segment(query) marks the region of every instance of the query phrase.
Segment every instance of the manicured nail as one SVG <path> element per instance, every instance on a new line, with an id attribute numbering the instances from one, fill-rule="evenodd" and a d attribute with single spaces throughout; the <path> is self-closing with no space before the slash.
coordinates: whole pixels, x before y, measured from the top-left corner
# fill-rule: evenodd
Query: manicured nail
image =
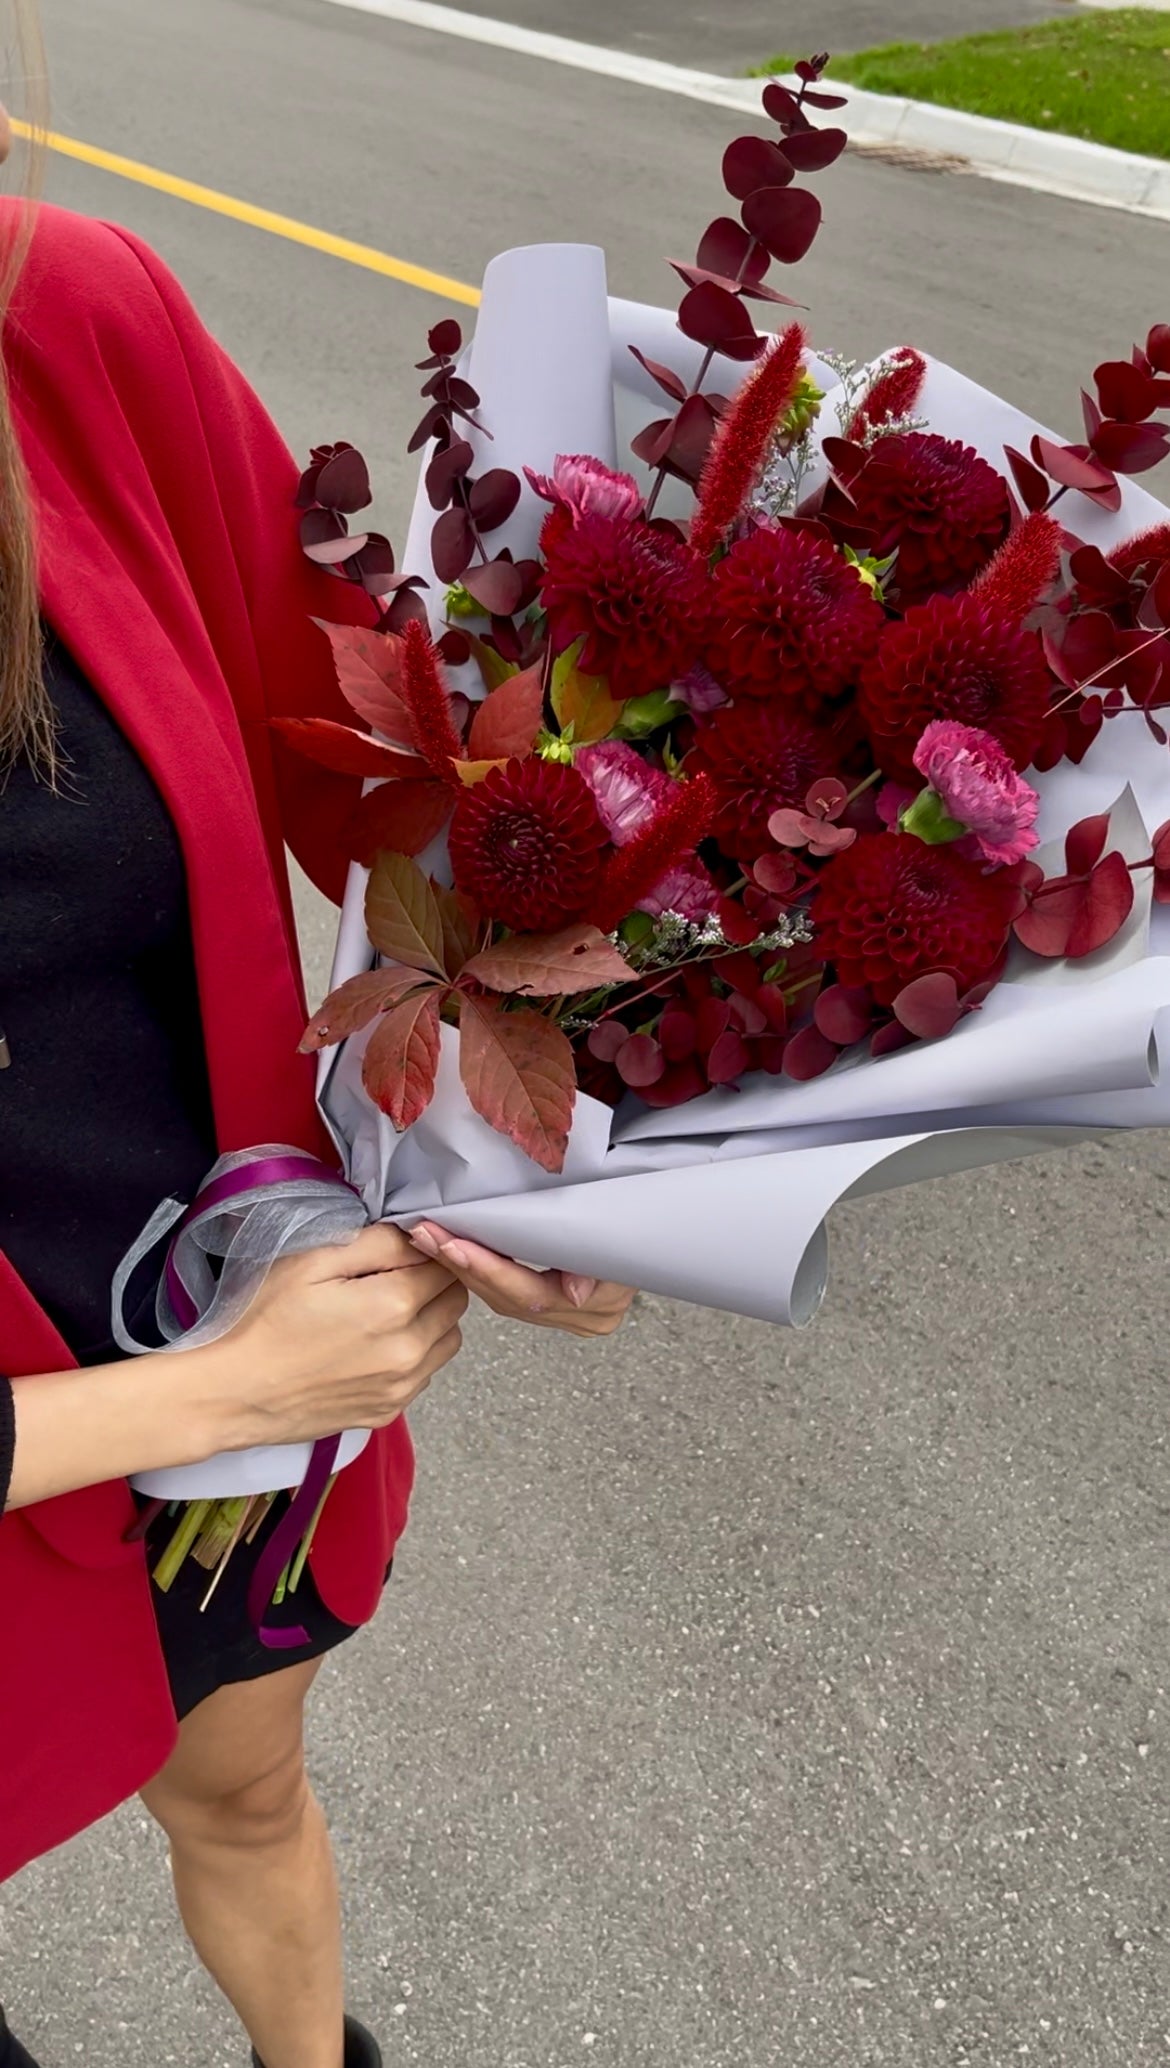
<path id="1" fill-rule="evenodd" d="M 432 1233 L 424 1225 L 410 1231 L 410 1240 L 423 1254 L 431 1258 L 437 1258 L 440 1252 L 438 1243 Z"/>
<path id="2" fill-rule="evenodd" d="M 462 1245 L 455 1241 L 447 1241 L 441 1248 L 440 1253 L 444 1261 L 450 1264 L 456 1270 L 466 1269 L 470 1266 L 471 1260 L 469 1253 Z"/>
<path id="3" fill-rule="evenodd" d="M 575 1274 L 566 1274 L 563 1281 L 568 1299 L 575 1307 L 583 1307 L 589 1301 L 596 1289 L 598 1281 L 594 1278 Z"/>

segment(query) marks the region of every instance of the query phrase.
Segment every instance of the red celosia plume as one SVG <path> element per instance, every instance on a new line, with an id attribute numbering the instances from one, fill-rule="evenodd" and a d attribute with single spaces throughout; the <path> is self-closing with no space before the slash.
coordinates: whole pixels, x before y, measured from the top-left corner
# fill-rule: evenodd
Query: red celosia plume
<path id="1" fill-rule="evenodd" d="M 972 585 L 972 591 L 998 617 L 1020 624 L 1045 596 L 1060 572 L 1062 528 L 1057 520 L 1041 510 L 1025 516 Z"/>
<path id="2" fill-rule="evenodd" d="M 849 436 L 853 441 L 862 442 L 885 425 L 904 422 L 913 415 L 919 400 L 927 369 L 925 359 L 913 347 L 899 347 L 882 373 L 878 376 L 859 406 L 849 426 Z"/>
<path id="3" fill-rule="evenodd" d="M 602 932 L 610 933 L 652 892 L 670 868 L 692 855 L 712 827 L 717 807 L 715 788 L 708 777 L 701 773 L 689 780 L 679 781 L 658 813 L 629 843 L 613 852 L 603 874 L 591 916 Z"/>
<path id="4" fill-rule="evenodd" d="M 697 507 L 689 540 L 698 553 L 707 558 L 727 536 L 741 514 L 767 458 L 769 447 L 785 414 L 793 401 L 802 372 L 805 334 L 800 324 L 791 324 L 741 385 L 731 408 L 715 436 L 700 482 Z"/>
<path id="5" fill-rule="evenodd" d="M 1108 556 L 1110 565 L 1126 578 L 1132 578 L 1142 567 L 1157 566 L 1170 562 L 1170 524 L 1161 524 L 1119 546 Z"/>
<path id="6" fill-rule="evenodd" d="M 412 620 L 404 627 L 401 696 L 407 708 L 411 734 L 416 747 L 436 777 L 460 785 L 451 763 L 462 757 L 463 746 L 451 713 L 449 696 L 441 675 L 439 660 L 427 629 L 420 622 Z"/>

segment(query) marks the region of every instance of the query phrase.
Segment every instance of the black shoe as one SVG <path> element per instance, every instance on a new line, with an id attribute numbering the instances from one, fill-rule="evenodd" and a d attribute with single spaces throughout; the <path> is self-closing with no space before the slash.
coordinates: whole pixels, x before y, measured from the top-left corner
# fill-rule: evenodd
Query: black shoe
<path id="1" fill-rule="evenodd" d="M 37 2068 L 37 2064 L 29 2053 L 10 2031 L 2 2008 L 0 2008 L 0 2068 Z M 348 2063 L 348 2033 L 347 2035 L 347 2065 Z M 377 2057 L 377 2048 L 374 2047 L 374 2057 Z"/>
<path id="2" fill-rule="evenodd" d="M 344 2022 L 344 2068 L 383 2068 L 382 2052 L 372 2034 L 356 2019 L 347 2015 Z M 37 2068 L 19 2047 L 11 2068 Z M 252 2068 L 264 2068 L 254 2048 L 252 2054 Z M 0 2050 L 0 2068 L 10 2068 L 7 2059 Z"/>

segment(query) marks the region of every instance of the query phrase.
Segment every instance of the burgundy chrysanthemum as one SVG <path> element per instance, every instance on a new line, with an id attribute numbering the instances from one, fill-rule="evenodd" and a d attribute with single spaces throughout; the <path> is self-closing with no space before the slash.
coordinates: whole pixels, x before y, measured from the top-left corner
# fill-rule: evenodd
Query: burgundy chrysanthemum
<path id="1" fill-rule="evenodd" d="M 898 551 L 894 580 L 903 605 L 916 602 L 939 590 L 965 585 L 988 561 L 1010 530 L 1010 498 L 1005 480 L 971 448 L 935 434 L 911 432 L 881 438 L 863 469 L 848 484 L 861 522 L 871 533 L 871 549 L 879 558 Z"/>
<path id="2" fill-rule="evenodd" d="M 705 660 L 711 672 L 732 697 L 798 696 L 815 709 L 851 684 L 881 633 L 885 615 L 870 590 L 825 538 L 807 530 L 760 529 L 735 544 L 716 569 L 711 629 Z"/>
<path id="3" fill-rule="evenodd" d="M 822 777 L 839 773 L 840 753 L 831 730 L 810 720 L 799 706 L 791 702 L 745 701 L 722 709 L 700 727 L 693 759 L 712 778 L 719 806 L 712 830 L 724 852 L 750 862 L 774 845 L 767 831 L 771 813 L 783 807 L 803 808 L 811 784 Z"/>
<path id="4" fill-rule="evenodd" d="M 541 551 L 547 565 L 541 590 L 558 651 L 583 638 L 580 665 L 585 673 L 606 677 L 613 697 L 624 700 L 660 689 L 685 672 L 697 656 L 706 597 L 706 572 L 696 556 L 678 540 L 639 521 L 587 512 L 574 521 L 567 509 L 556 507 L 542 526 Z"/>
<path id="5" fill-rule="evenodd" d="M 1029 766 L 1040 740 L 1053 685 L 1038 636 L 998 617 L 975 593 L 936 598 L 909 611 L 903 621 L 888 625 L 861 682 L 857 706 L 880 768 L 891 778 L 914 781 L 913 753 L 927 724 L 936 719 L 951 719 L 985 731 L 1000 742 L 1020 770 Z"/>
<path id="6" fill-rule="evenodd" d="M 450 825 L 449 850 L 456 886 L 474 901 L 481 914 L 520 932 L 547 932 L 578 919 L 596 891 L 607 837 L 588 784 L 573 768 L 534 756 L 494 770 L 462 795 Z"/>
<path id="7" fill-rule="evenodd" d="M 951 970 L 961 993 L 990 974 L 1004 946 L 1018 906 L 1018 891 L 1007 871 L 984 872 L 983 864 L 964 858 L 950 845 L 929 845 L 907 834 L 865 834 L 826 863 L 818 879 L 812 914 L 818 950 L 834 968 L 838 981 L 847 986 L 868 986 L 877 1002 L 888 1007 L 911 980 L 934 970 Z"/>

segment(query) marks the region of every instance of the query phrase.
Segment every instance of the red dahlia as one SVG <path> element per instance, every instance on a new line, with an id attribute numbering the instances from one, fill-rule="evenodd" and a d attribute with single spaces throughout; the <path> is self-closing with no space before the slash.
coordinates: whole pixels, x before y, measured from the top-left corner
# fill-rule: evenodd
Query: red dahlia
<path id="1" fill-rule="evenodd" d="M 462 795 L 450 825 L 449 850 L 456 886 L 473 900 L 482 915 L 521 932 L 548 932 L 579 918 L 595 892 L 607 838 L 588 784 L 573 768 L 534 756 L 494 770 Z"/>
<path id="2" fill-rule="evenodd" d="M 880 635 L 885 616 L 873 595 L 825 538 L 807 530 L 760 528 L 735 544 L 717 568 L 706 664 L 731 697 L 799 696 L 814 709 L 849 686 Z"/>
<path id="3" fill-rule="evenodd" d="M 880 558 L 897 550 L 896 585 L 903 605 L 919 601 L 938 590 L 965 585 L 988 561 L 1010 530 L 1010 498 L 1005 480 L 971 448 L 938 435 L 912 432 L 881 438 L 863 469 L 848 485 L 861 521 L 871 534 L 871 550 Z"/>
<path id="4" fill-rule="evenodd" d="M 1003 948 L 1018 907 L 1018 893 L 1010 871 L 985 872 L 981 864 L 964 858 L 950 845 L 929 845 L 907 834 L 866 834 L 828 861 L 819 876 L 812 912 L 817 947 L 845 986 L 868 986 L 879 1005 L 891 1006 L 904 986 L 918 976 L 940 969 L 953 972 L 960 993 L 990 974 Z"/>
<path id="5" fill-rule="evenodd" d="M 903 621 L 888 625 L 861 682 L 857 706 L 880 768 L 891 778 L 915 781 L 912 755 L 926 725 L 936 719 L 954 720 L 984 730 L 1001 743 L 1019 770 L 1029 766 L 1039 742 L 1051 696 L 1052 680 L 1038 635 L 997 616 L 975 593 L 935 598 L 910 610 Z"/>
<path id="6" fill-rule="evenodd" d="M 712 830 L 725 853 L 750 862 L 774 845 L 767 831 L 770 814 L 783 807 L 803 807 L 810 787 L 818 778 L 838 773 L 841 753 L 829 728 L 816 724 L 791 702 L 744 702 L 723 708 L 700 728 L 693 760 L 711 776 L 719 806 Z"/>
<path id="7" fill-rule="evenodd" d="M 579 662 L 584 672 L 606 677 L 614 698 L 626 699 L 658 690 L 686 672 L 698 653 L 706 595 L 706 573 L 700 561 L 680 542 L 640 521 L 586 512 L 575 519 L 568 510 L 557 506 L 544 522 L 540 547 L 547 565 L 541 590 L 557 649 L 563 650 L 579 638 L 585 640 Z"/>

